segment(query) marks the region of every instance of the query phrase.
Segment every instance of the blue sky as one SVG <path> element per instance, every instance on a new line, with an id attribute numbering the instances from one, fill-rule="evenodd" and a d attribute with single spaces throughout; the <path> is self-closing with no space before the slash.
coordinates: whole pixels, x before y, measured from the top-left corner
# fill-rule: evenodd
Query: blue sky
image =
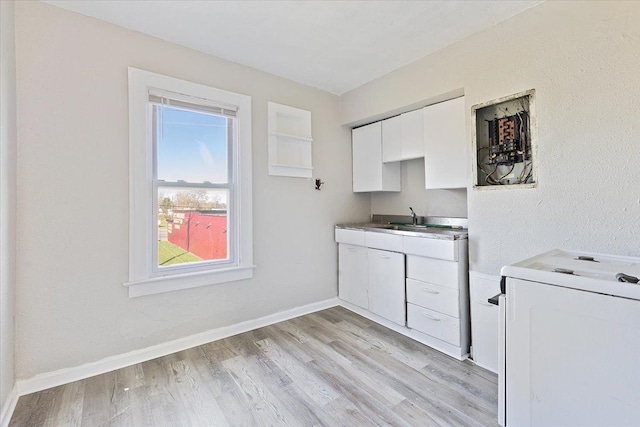
<path id="1" fill-rule="evenodd" d="M 227 183 L 227 135 L 226 118 L 218 116 L 188 111 L 167 107 L 159 107 L 163 111 L 158 115 L 162 118 L 158 122 L 158 179 L 169 181 L 183 180 L 189 182 L 200 183 L 207 181 L 214 183 Z"/>

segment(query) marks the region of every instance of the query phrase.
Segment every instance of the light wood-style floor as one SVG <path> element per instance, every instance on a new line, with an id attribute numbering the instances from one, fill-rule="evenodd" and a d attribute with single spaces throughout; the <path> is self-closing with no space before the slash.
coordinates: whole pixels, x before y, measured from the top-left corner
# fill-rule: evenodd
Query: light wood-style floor
<path id="1" fill-rule="evenodd" d="M 468 362 L 459 362 L 347 310 L 336 307 L 87 379 L 21 397 L 14 413 L 10 426 L 248 426 L 497 426 L 497 376 Z"/>

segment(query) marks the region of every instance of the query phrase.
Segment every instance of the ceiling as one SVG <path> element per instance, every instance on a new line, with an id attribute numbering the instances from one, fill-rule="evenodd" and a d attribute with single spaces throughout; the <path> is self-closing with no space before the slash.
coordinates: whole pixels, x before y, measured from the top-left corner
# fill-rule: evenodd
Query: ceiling
<path id="1" fill-rule="evenodd" d="M 280 76 L 336 94 L 344 93 L 464 38 L 490 27 L 542 2 L 538 1 L 436 1 L 167 1 L 44 0 L 48 3 L 238 63 Z"/>

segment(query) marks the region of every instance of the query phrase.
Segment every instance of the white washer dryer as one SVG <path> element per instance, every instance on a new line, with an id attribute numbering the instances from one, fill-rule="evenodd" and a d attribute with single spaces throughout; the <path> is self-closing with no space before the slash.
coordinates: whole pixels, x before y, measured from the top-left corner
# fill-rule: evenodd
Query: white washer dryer
<path id="1" fill-rule="evenodd" d="M 640 426 L 640 283 L 640 258 L 625 257 L 554 250 L 502 268 L 501 323 L 501 341 L 499 375 L 499 423 L 506 427 L 601 426 Z"/>

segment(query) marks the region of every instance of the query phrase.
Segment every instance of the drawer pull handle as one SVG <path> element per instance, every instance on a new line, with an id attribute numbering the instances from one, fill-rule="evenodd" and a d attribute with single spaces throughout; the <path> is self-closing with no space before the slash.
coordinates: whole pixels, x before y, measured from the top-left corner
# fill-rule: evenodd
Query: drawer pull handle
<path id="1" fill-rule="evenodd" d="M 478 300 L 477 303 L 484 306 L 492 307 L 493 305 L 489 303 L 482 300 Z"/>
<path id="2" fill-rule="evenodd" d="M 436 321 L 441 321 L 442 319 L 432 316 L 424 312 L 423 311 L 423 316 L 431 320 Z"/>
<path id="3" fill-rule="evenodd" d="M 388 259 L 392 258 L 390 256 L 380 255 L 379 256 L 380 258 L 384 259 Z"/>
<path id="4" fill-rule="evenodd" d="M 433 294 L 437 294 L 441 293 L 439 291 L 435 291 L 425 287 L 424 287 L 421 289 L 425 292 Z"/>
<path id="5" fill-rule="evenodd" d="M 359 249 L 354 248 L 347 248 L 349 252 L 355 252 Z"/>

